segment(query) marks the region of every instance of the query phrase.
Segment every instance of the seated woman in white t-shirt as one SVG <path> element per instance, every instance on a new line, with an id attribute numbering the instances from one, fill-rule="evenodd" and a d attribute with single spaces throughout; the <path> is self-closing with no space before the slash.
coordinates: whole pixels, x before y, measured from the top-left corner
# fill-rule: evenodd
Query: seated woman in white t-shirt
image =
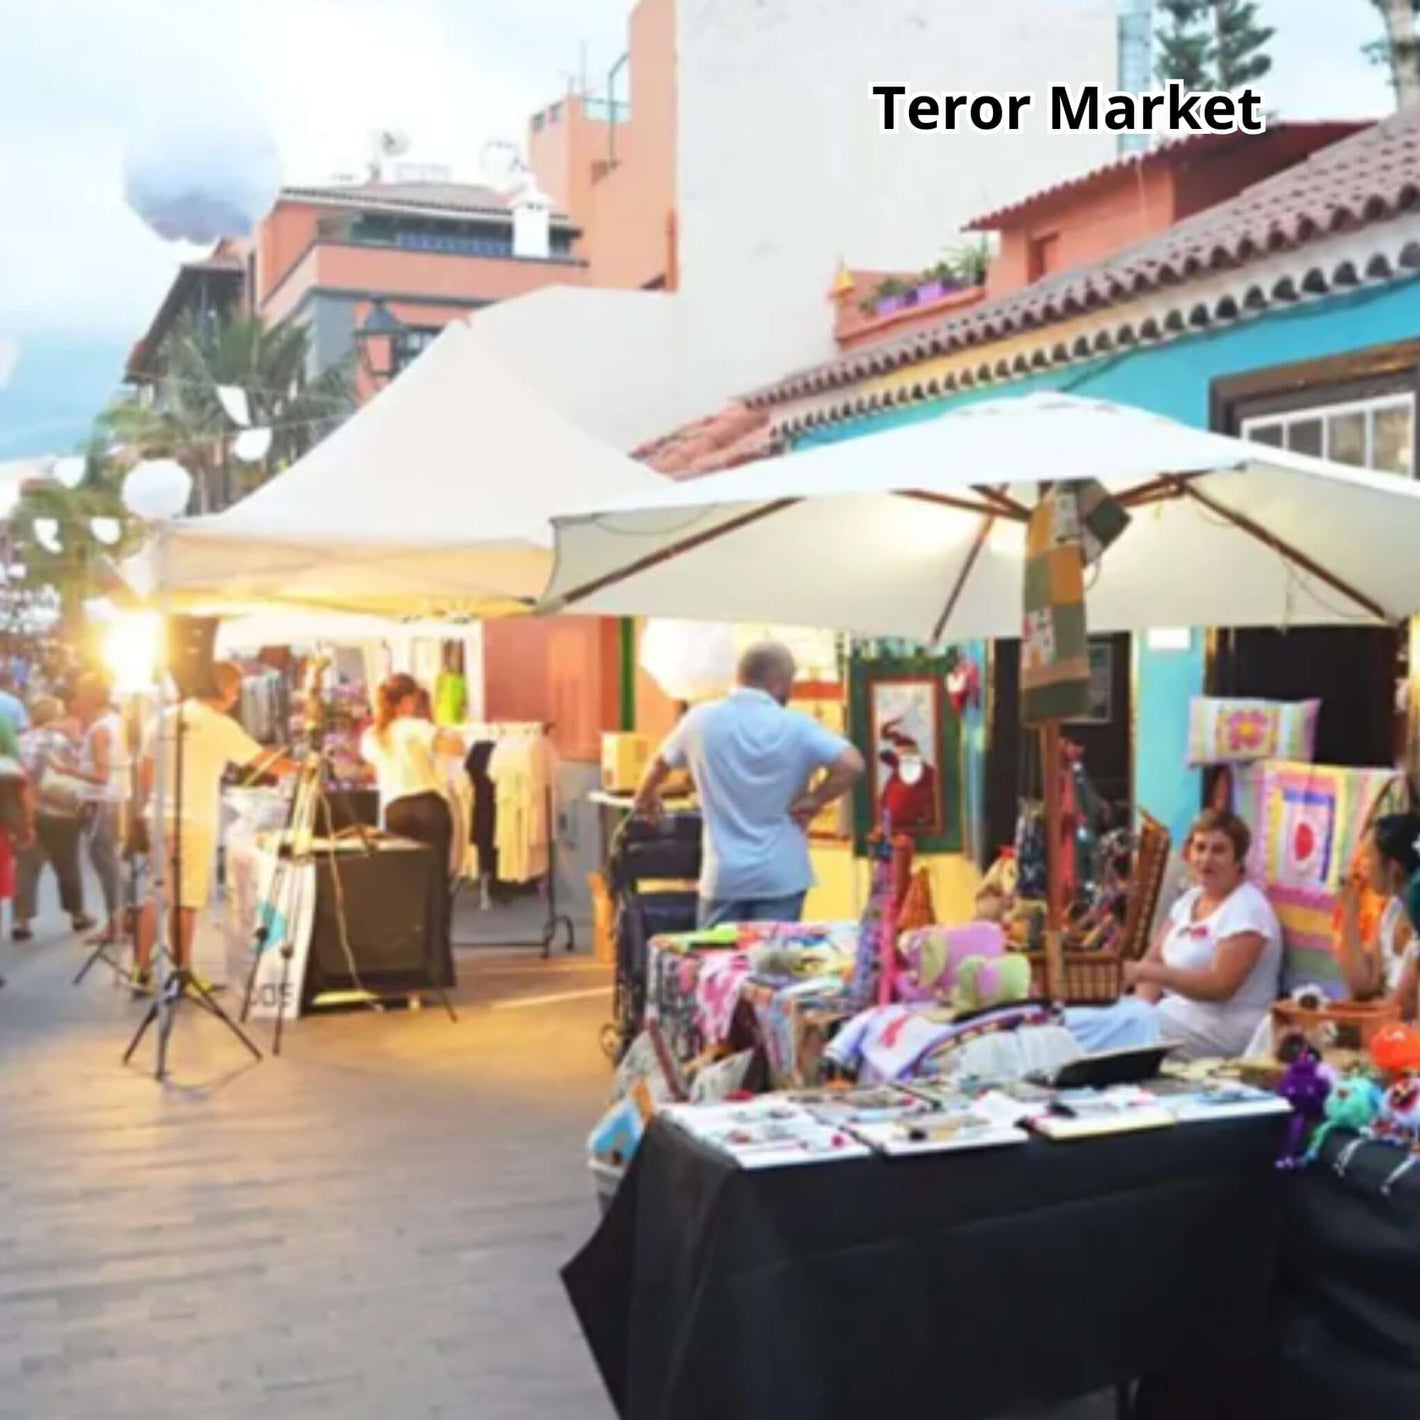
<path id="1" fill-rule="evenodd" d="M 1135 992 L 1110 1008 L 1067 1011 L 1067 1025 L 1089 1052 L 1164 1041 L 1178 1041 L 1180 1058 L 1242 1056 L 1278 996 L 1282 950 L 1281 927 L 1264 894 L 1244 878 L 1251 836 L 1245 822 L 1230 812 L 1209 809 L 1199 816 L 1190 832 L 1185 854 L 1196 884 L 1178 900 L 1144 959 L 1124 964 L 1124 981 Z"/>
<path id="2" fill-rule="evenodd" d="M 447 754 L 462 759 L 466 751 L 461 740 L 420 715 L 420 688 L 411 676 L 397 673 L 380 685 L 376 693 L 374 721 L 361 738 L 361 755 L 376 772 L 385 827 L 392 833 L 433 847 L 445 872 L 451 856 L 454 827 L 437 756 Z M 439 924 L 440 940 L 448 941 L 448 902 L 444 903 L 445 919 Z"/>

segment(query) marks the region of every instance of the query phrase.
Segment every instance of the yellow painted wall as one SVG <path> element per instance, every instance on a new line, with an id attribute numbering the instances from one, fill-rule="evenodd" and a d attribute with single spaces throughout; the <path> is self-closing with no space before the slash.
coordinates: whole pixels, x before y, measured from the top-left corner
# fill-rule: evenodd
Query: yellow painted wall
<path id="1" fill-rule="evenodd" d="M 810 855 L 819 884 L 810 894 L 805 906 L 805 920 L 830 921 L 853 920 L 860 915 L 867 898 L 870 864 L 867 860 L 853 858 L 850 844 L 814 844 Z M 981 876 L 974 863 L 962 855 L 919 857 L 913 865 L 930 867 L 933 901 L 938 920 L 945 923 L 964 922 L 973 916 L 975 895 Z"/>

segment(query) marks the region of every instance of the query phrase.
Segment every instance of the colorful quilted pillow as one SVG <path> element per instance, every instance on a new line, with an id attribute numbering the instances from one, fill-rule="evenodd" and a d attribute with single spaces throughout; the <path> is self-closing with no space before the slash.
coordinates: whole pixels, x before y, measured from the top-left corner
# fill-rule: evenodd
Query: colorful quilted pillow
<path id="1" fill-rule="evenodd" d="M 1195 768 L 1207 765 L 1251 762 L 1270 759 L 1310 762 L 1314 758 L 1317 720 L 1320 708 L 1319 699 L 1293 703 L 1280 701 L 1194 697 L 1190 704 L 1188 765 Z"/>

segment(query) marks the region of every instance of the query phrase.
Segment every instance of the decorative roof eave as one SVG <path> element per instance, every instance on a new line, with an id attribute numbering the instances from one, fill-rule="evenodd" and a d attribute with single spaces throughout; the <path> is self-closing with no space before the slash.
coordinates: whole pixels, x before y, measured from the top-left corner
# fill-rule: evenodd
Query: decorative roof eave
<path id="1" fill-rule="evenodd" d="M 766 408 L 852 385 L 865 378 L 960 349 L 988 345 L 1038 327 L 1052 326 L 1216 273 L 1250 268 L 1277 255 L 1310 249 L 1341 234 L 1358 231 L 1420 210 L 1420 110 L 1404 109 L 1392 117 L 1328 146 L 1149 238 L 1089 265 L 1055 274 L 924 331 L 798 371 L 742 397 L 751 407 Z"/>
<path id="2" fill-rule="evenodd" d="M 1146 293 L 1134 299 L 977 345 L 945 352 L 928 350 L 913 359 L 877 361 L 866 375 L 848 386 L 813 390 L 772 408 L 772 432 L 782 437 L 867 416 L 901 405 L 933 400 L 986 385 L 1003 386 L 1056 366 L 1089 362 L 1138 347 L 1161 344 L 1270 313 L 1420 274 L 1420 212 L 1408 214 L 1227 272 Z"/>

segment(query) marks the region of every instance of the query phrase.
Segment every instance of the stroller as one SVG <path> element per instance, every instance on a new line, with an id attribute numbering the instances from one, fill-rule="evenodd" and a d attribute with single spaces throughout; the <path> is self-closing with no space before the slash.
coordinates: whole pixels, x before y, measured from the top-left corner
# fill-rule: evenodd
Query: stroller
<path id="1" fill-rule="evenodd" d="M 649 942 L 658 935 L 693 931 L 697 924 L 698 892 L 696 886 L 701 866 L 702 819 L 698 812 L 668 814 L 655 824 L 629 817 L 616 832 L 610 849 L 608 871 L 615 912 L 616 963 L 613 1002 L 614 1019 L 602 1029 L 602 1049 L 615 1064 L 620 1062 L 642 1028 L 646 1004 Z"/>

